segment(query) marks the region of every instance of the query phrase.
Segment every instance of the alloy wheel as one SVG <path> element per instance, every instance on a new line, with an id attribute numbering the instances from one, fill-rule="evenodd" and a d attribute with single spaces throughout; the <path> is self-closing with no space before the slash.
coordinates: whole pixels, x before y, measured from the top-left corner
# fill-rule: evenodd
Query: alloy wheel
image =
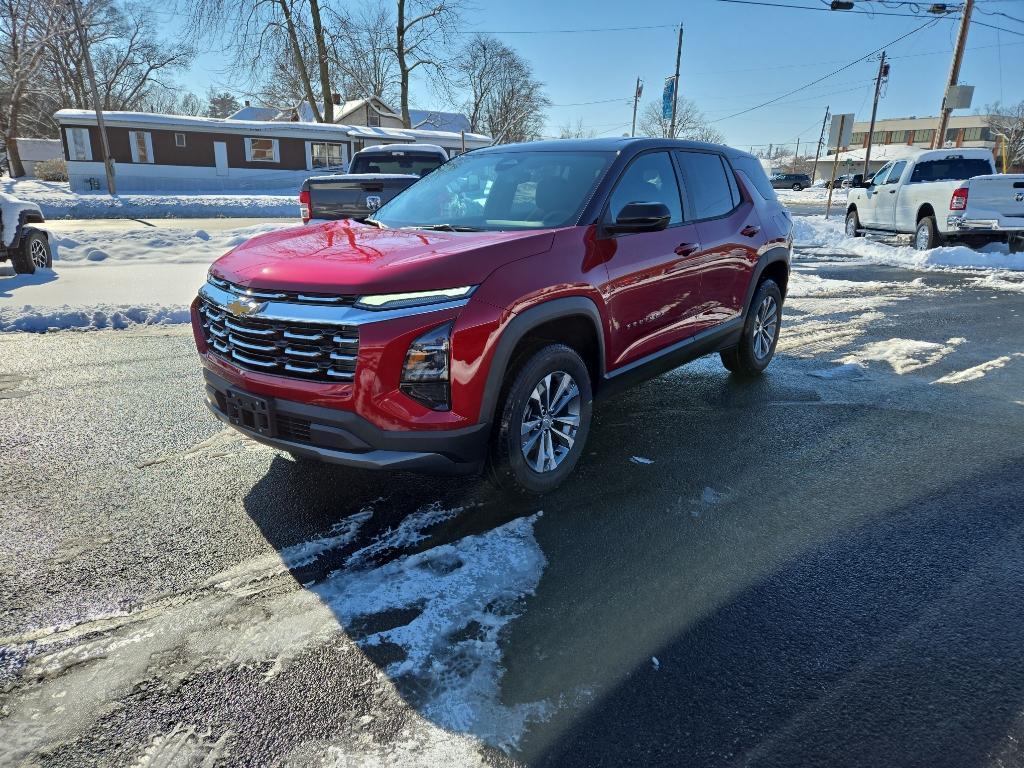
<path id="1" fill-rule="evenodd" d="M 918 250 L 927 250 L 929 245 L 930 237 L 930 232 L 927 225 L 922 225 L 918 227 L 916 235 L 915 245 Z"/>
<path id="2" fill-rule="evenodd" d="M 571 375 L 563 371 L 557 371 L 548 374 L 535 386 L 527 401 L 523 415 L 521 429 L 521 449 L 526 462 L 535 472 L 542 473 L 555 470 L 572 450 L 580 424 L 580 413 L 581 399 L 579 387 Z"/>
<path id="3" fill-rule="evenodd" d="M 846 222 L 846 235 L 853 238 L 856 234 L 857 227 L 856 226 L 857 222 L 853 216 L 850 216 Z"/>
<path id="4" fill-rule="evenodd" d="M 766 296 L 761 303 L 755 316 L 755 323 L 753 337 L 754 353 L 758 360 L 763 360 L 770 352 L 778 328 L 779 320 L 778 305 L 773 296 Z"/>
<path id="5" fill-rule="evenodd" d="M 47 245 L 42 239 L 36 239 L 32 241 L 30 248 L 30 257 L 33 264 L 36 268 L 46 268 L 49 254 Z"/>

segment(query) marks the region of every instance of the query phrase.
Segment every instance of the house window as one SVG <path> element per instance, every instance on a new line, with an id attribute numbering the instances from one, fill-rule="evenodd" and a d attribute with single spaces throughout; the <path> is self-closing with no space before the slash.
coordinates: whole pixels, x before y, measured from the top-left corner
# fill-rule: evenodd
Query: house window
<path id="1" fill-rule="evenodd" d="M 931 143 L 934 138 L 935 133 L 935 129 L 919 129 L 914 131 L 913 140 L 917 143 Z"/>
<path id="2" fill-rule="evenodd" d="M 183 133 L 175 133 L 175 146 L 182 148 L 186 147 L 186 135 Z"/>
<path id="3" fill-rule="evenodd" d="M 955 128 L 951 128 L 946 130 L 946 142 L 956 142 L 958 137 L 959 129 Z"/>
<path id="4" fill-rule="evenodd" d="M 137 163 L 150 164 L 154 162 L 153 157 L 152 141 L 150 132 L 140 131 L 129 131 L 129 140 L 131 152 L 132 162 Z"/>
<path id="5" fill-rule="evenodd" d="M 866 132 L 859 131 L 852 133 L 850 141 L 851 141 L 851 146 L 863 145 L 866 137 Z"/>
<path id="6" fill-rule="evenodd" d="M 899 130 L 890 132 L 889 143 L 894 144 L 901 143 L 906 143 L 908 136 L 908 130 Z"/>
<path id="7" fill-rule="evenodd" d="M 968 141 L 986 141 L 991 140 L 991 130 L 987 127 L 977 126 L 975 127 L 969 127 L 964 129 L 963 140 Z"/>
<path id="8" fill-rule="evenodd" d="M 263 138 L 253 138 L 245 137 L 246 160 L 252 162 L 279 163 L 279 145 L 277 139 Z"/>
<path id="9" fill-rule="evenodd" d="M 881 144 L 885 143 L 886 131 L 875 131 L 872 135 L 872 144 Z"/>
<path id="10" fill-rule="evenodd" d="M 334 169 L 343 168 L 345 164 L 345 156 L 342 144 L 338 143 L 318 142 L 312 142 L 310 146 L 311 156 L 311 164 L 313 169 Z"/>
<path id="11" fill-rule="evenodd" d="M 92 161 L 91 143 L 88 129 L 79 127 L 66 129 L 69 160 Z"/>
<path id="12" fill-rule="evenodd" d="M 372 127 L 380 127 L 380 114 L 371 106 L 367 104 L 367 126 Z"/>

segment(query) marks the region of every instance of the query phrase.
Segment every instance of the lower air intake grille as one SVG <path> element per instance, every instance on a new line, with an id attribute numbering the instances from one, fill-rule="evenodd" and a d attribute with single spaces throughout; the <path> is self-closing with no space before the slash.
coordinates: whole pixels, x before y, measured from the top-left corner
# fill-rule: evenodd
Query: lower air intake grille
<path id="1" fill-rule="evenodd" d="M 278 415 L 276 418 L 277 433 L 281 438 L 298 442 L 310 442 L 311 438 L 310 431 L 311 422 L 304 419 L 283 415 Z"/>
<path id="2" fill-rule="evenodd" d="M 277 375 L 322 382 L 354 382 L 359 346 L 358 329 L 353 327 L 301 324 L 263 318 L 236 316 L 205 298 L 199 305 L 202 332 L 211 352 L 242 368 Z"/>

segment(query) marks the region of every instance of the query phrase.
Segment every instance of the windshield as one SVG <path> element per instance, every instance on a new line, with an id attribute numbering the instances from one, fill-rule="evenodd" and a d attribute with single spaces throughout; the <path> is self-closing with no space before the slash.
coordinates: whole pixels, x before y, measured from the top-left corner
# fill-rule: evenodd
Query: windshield
<path id="1" fill-rule="evenodd" d="M 471 230 L 511 230 L 564 227 L 574 225 L 597 185 L 614 158 L 614 153 L 582 151 L 512 151 L 463 154 L 398 195 L 379 210 L 374 219 L 390 227 L 448 227 Z"/>
<path id="2" fill-rule="evenodd" d="M 991 163 L 984 159 L 955 157 L 950 157 L 944 159 L 919 163 L 915 166 L 910 183 L 950 180 L 965 180 L 981 175 L 993 174 L 993 168 Z"/>
<path id="3" fill-rule="evenodd" d="M 424 176 L 439 167 L 445 161 L 434 153 L 394 153 L 380 152 L 378 153 L 358 153 L 353 159 L 349 173 L 354 174 L 406 174 Z"/>

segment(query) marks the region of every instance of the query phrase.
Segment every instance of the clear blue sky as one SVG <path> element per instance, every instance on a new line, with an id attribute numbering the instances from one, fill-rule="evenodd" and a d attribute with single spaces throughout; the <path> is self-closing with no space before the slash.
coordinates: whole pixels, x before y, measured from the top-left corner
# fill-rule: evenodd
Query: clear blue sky
<path id="1" fill-rule="evenodd" d="M 598 0 L 515 0 L 511 2 L 480 2 L 464 16 L 463 30 L 495 33 L 529 60 L 554 105 L 548 112 L 548 133 L 556 134 L 559 126 L 582 119 L 584 126 L 600 135 L 620 135 L 630 129 L 632 92 L 637 75 L 645 81 L 644 102 L 659 98 L 664 78 L 673 71 L 676 43 L 675 24 L 682 20 L 684 31 L 680 94 L 695 101 L 711 120 L 718 120 L 804 85 L 913 30 L 933 16 L 916 18 L 762 7 L 704 0 L 669 3 Z M 739 147 L 816 140 L 825 107 L 868 119 L 877 61 L 869 59 L 773 105 L 715 123 L 728 142 Z M 1015 102 L 1024 99 L 1024 79 L 1019 75 L 1024 54 L 1024 20 L 1024 0 L 977 0 L 974 20 L 1016 32 L 1001 32 L 972 23 L 960 82 L 975 85 L 974 110 L 994 101 Z M 958 21 L 940 19 L 935 25 L 886 48 L 891 61 L 891 78 L 879 107 L 879 117 L 936 115 L 948 70 Z M 219 80 L 220 56 L 211 52 L 201 57 L 185 82 L 199 92 Z M 415 106 L 434 108 L 442 106 L 420 82 L 413 91 Z M 880 2 L 857 1 L 857 8 L 889 13 L 911 13 L 910 5 L 883 7 Z M 583 30 L 657 25 L 661 28 L 584 32 L 536 32 L 540 30 Z M 765 0 L 775 2 L 824 7 L 819 0 Z"/>

